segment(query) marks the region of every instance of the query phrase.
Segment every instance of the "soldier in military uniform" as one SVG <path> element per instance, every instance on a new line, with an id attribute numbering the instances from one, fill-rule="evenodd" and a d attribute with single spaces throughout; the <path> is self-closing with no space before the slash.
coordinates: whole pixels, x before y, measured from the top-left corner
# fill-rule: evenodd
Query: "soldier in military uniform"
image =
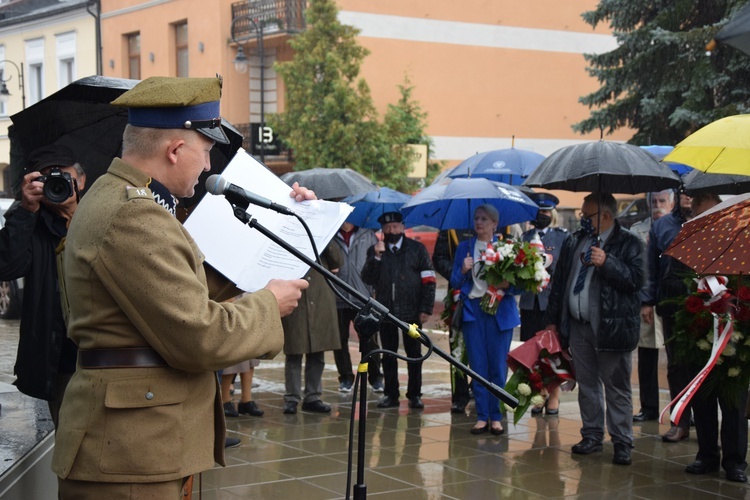
<path id="1" fill-rule="evenodd" d="M 77 367 L 63 400 L 52 465 L 58 477 L 61 498 L 182 498 L 182 490 L 189 490 L 190 475 L 224 463 L 225 425 L 216 371 L 247 359 L 275 356 L 283 346 L 281 319 L 295 308 L 306 280 L 271 280 L 264 289 L 229 302 L 218 302 L 240 292 L 204 262 L 204 255 L 174 215 L 176 199 L 192 196 L 200 174 L 210 168 L 209 153 L 214 143 L 228 141 L 220 126 L 221 79 L 152 77 L 120 96 L 113 104 L 129 108 L 129 124 L 124 132 L 122 159 L 115 157 L 106 173 L 96 181 L 82 201 L 70 225 L 61 260 L 63 310 L 68 312 L 68 335 L 79 347 Z M 297 186 L 292 193 L 298 200 L 315 198 L 313 193 Z"/>
<path id="2" fill-rule="evenodd" d="M 523 234 L 522 239 L 529 242 L 538 234 L 547 253 L 552 255 L 553 259 L 548 269 L 549 274 L 552 275 L 563 243 L 569 234 L 566 229 L 558 227 L 551 227 L 555 215 L 553 211 L 559 203 L 559 198 L 549 193 L 533 193 L 530 197 L 539 207 L 536 219 L 531 223 L 534 227 Z M 538 293 L 526 292 L 521 293 L 519 304 L 521 323 L 520 340 L 526 341 L 545 328 L 544 317 L 552 284 L 551 282 L 544 290 Z M 556 390 L 550 397 L 544 408 L 548 415 L 558 415 L 558 391 Z M 531 409 L 532 414 L 541 414 L 542 407 Z"/>

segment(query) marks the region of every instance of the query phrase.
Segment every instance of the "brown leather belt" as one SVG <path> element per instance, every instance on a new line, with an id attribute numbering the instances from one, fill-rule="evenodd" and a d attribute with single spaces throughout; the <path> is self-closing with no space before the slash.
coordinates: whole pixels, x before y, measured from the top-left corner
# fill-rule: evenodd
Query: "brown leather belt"
<path id="1" fill-rule="evenodd" d="M 90 349 L 78 351 L 78 358 L 79 366 L 84 369 L 136 368 L 159 367 L 169 366 L 165 360 L 153 349 L 149 347 L 133 347 L 131 348 L 103 349 Z"/>

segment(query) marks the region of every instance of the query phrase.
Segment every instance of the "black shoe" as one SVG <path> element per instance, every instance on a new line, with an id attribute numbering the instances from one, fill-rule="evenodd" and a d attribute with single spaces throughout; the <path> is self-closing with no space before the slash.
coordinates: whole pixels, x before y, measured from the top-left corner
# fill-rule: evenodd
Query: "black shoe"
<path id="1" fill-rule="evenodd" d="M 590 438 L 585 438 L 577 444 L 572 447 L 572 453 L 577 454 L 586 455 L 594 452 L 598 452 L 602 451 L 603 447 L 601 442 L 598 442 Z"/>
<path id="2" fill-rule="evenodd" d="M 658 416 L 641 410 L 639 413 L 633 416 L 633 421 L 636 422 L 641 422 L 648 421 L 657 420 Z"/>
<path id="3" fill-rule="evenodd" d="M 389 396 L 383 396 L 379 401 L 377 405 L 377 407 L 382 408 L 388 408 L 397 407 L 399 406 L 399 402 L 398 398 L 392 398 Z"/>
<path id="4" fill-rule="evenodd" d="M 228 437 L 226 438 L 225 439 L 225 447 L 226 449 L 231 448 L 235 448 L 241 445 L 241 440 L 237 438 L 234 438 Z"/>
<path id="5" fill-rule="evenodd" d="M 298 403 L 295 401 L 288 401 L 284 403 L 283 413 L 286 414 L 296 414 L 297 412 L 297 407 Z"/>
<path id="6" fill-rule="evenodd" d="M 614 454 L 612 462 L 618 465 L 631 465 L 632 461 L 631 456 L 631 449 L 629 445 L 622 443 L 614 443 Z"/>
<path id="7" fill-rule="evenodd" d="M 477 435 L 485 433 L 489 431 L 490 427 L 489 423 L 487 423 L 482 427 L 474 427 L 470 429 L 470 433 L 474 435 Z"/>
<path id="8" fill-rule="evenodd" d="M 678 442 L 682 440 L 688 439 L 689 435 L 689 429 L 678 426 L 673 426 L 666 433 L 661 436 L 663 442 Z"/>
<path id="9" fill-rule="evenodd" d="M 423 409 L 424 405 L 420 397 L 418 396 L 414 396 L 416 397 L 409 398 L 409 407 L 415 409 Z"/>
<path id="10" fill-rule="evenodd" d="M 559 414 L 559 408 L 551 409 L 545 407 L 545 415 L 550 416 L 558 416 Z"/>
<path id="11" fill-rule="evenodd" d="M 494 427 L 490 427 L 490 432 L 492 435 L 499 436 L 504 434 L 505 433 L 505 429 L 501 427 L 499 428 Z"/>
<path id="12" fill-rule="evenodd" d="M 715 472 L 719 470 L 719 464 L 718 460 L 714 461 L 697 459 L 686 467 L 685 472 L 692 474 L 697 474 L 697 475 Z"/>
<path id="13" fill-rule="evenodd" d="M 451 407 L 451 413 L 456 414 L 460 414 L 465 413 L 465 409 L 466 405 L 467 404 L 453 403 Z"/>
<path id="14" fill-rule="evenodd" d="M 224 413 L 226 417 L 238 417 L 239 415 L 238 411 L 235 407 L 232 402 L 227 402 L 223 404 Z"/>
<path id="15" fill-rule="evenodd" d="M 532 407 L 530 412 L 532 416 L 537 415 L 541 415 L 543 411 L 543 407 Z"/>
<path id="16" fill-rule="evenodd" d="M 744 470 L 736 468 L 732 469 L 726 469 L 726 479 L 730 481 L 746 483 L 747 481 L 747 476 Z"/>
<path id="17" fill-rule="evenodd" d="M 258 407 L 254 401 L 247 402 L 240 402 L 238 405 L 238 414 L 247 414 L 253 416 L 259 417 L 264 415 L 264 411 Z"/>
<path id="18" fill-rule="evenodd" d="M 316 400 L 309 402 L 304 402 L 302 405 L 302 410 L 305 411 L 319 413 L 330 413 L 331 408 L 330 404 L 325 403 L 320 400 Z"/>

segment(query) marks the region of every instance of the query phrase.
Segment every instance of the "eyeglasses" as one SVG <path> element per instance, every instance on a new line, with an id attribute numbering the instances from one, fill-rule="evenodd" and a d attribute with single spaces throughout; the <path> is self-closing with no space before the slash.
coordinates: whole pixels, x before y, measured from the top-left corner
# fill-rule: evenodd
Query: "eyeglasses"
<path id="1" fill-rule="evenodd" d="M 589 215 L 585 214 L 582 212 L 578 212 L 578 214 L 577 214 L 579 218 L 592 218 L 598 214 L 599 213 L 598 211 L 594 213 Z"/>

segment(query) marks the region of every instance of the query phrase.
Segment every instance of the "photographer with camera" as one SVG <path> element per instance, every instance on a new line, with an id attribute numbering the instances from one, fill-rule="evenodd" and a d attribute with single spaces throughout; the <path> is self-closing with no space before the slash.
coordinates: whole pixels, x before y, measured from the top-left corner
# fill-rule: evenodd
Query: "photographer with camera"
<path id="1" fill-rule="evenodd" d="M 13 204 L 5 214 L 6 222 L 0 233 L 0 281 L 25 278 L 19 342 L 14 372 L 17 378 L 14 383 L 23 394 L 48 401 L 50 411 L 56 430 L 58 425 L 58 415 L 66 385 L 75 371 L 77 352 L 75 344 L 68 338 L 60 302 L 56 255 L 56 249 L 67 233 L 68 224 L 78 206 L 79 192 L 85 185 L 85 173 L 69 148 L 59 145 L 48 145 L 33 151 L 29 156 L 21 187 L 21 201 Z"/>

